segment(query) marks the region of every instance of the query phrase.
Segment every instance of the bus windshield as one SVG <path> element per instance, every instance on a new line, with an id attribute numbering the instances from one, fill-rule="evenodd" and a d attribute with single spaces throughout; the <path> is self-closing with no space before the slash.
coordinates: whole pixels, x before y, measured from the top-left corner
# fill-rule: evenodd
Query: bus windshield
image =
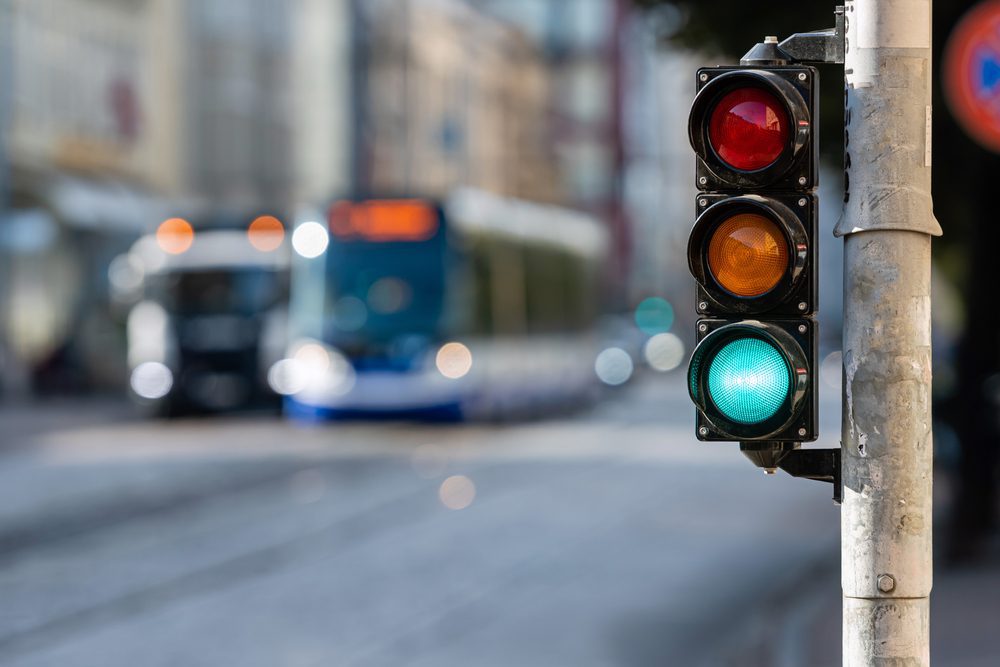
<path id="1" fill-rule="evenodd" d="M 442 335 L 442 322 L 445 308 L 446 246 L 440 238 L 411 242 L 375 242 L 363 240 L 332 244 L 328 255 L 325 329 L 328 338 L 334 345 L 351 348 L 362 347 L 372 352 L 401 338 L 436 339 Z"/>

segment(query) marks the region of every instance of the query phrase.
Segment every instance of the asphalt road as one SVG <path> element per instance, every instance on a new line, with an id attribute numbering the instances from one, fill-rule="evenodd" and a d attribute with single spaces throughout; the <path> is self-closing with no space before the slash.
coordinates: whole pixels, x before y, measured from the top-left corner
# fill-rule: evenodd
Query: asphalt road
<path id="1" fill-rule="evenodd" d="M 57 419 L 44 405 L 0 411 L 0 662 L 11 666 L 305 665 L 627 665 L 799 664 L 803 644 L 791 619 L 820 592 L 837 585 L 839 515 L 828 485 L 758 472 L 731 445 L 695 442 L 691 407 L 678 377 L 646 378 L 585 414 L 515 425 L 435 426 L 411 424 L 350 424 L 303 428 L 261 415 L 146 423 L 114 404 L 63 405 Z M 824 432 L 836 436 L 836 414 L 828 414 Z"/>

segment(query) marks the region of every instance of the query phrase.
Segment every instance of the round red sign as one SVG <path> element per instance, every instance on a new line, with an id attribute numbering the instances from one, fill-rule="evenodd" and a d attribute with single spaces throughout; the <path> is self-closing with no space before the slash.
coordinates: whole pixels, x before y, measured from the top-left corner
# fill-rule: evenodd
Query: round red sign
<path id="1" fill-rule="evenodd" d="M 965 14 L 950 35 L 945 48 L 942 73 L 943 87 L 950 110 L 963 128 L 976 142 L 993 151 L 1000 152 L 1000 0 L 989 0 L 974 7 Z"/>

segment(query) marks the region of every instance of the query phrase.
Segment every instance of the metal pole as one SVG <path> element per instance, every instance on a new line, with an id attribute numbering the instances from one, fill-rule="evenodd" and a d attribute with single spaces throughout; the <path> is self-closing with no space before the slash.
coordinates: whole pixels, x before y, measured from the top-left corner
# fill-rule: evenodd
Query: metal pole
<path id="1" fill-rule="evenodd" d="M 842 430 L 844 494 L 842 516 L 843 665 L 929 665 L 929 598 L 932 582 L 932 492 L 930 264 L 931 237 L 942 233 L 931 209 L 931 0 L 849 0 L 846 6 L 847 46 L 845 57 L 845 206 L 834 234 L 844 237 L 844 404 Z"/>

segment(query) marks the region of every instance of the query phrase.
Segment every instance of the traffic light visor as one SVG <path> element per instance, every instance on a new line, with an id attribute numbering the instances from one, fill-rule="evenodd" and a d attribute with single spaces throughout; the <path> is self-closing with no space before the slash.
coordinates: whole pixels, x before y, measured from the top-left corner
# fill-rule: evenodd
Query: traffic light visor
<path id="1" fill-rule="evenodd" d="M 738 297 L 758 297 L 772 290 L 789 270 L 789 256 L 788 243 L 784 234 L 773 221 L 762 215 L 754 213 L 739 213 L 725 220 L 712 232 L 707 251 L 708 268 L 714 280 L 726 291 Z"/>
<path id="2" fill-rule="evenodd" d="M 707 371 L 707 396 L 725 418 L 737 423 L 749 425 L 762 423 L 772 418 L 788 399 L 791 385 L 789 366 L 783 354 L 771 343 L 755 337 L 739 337 L 726 342 L 709 361 Z"/>

